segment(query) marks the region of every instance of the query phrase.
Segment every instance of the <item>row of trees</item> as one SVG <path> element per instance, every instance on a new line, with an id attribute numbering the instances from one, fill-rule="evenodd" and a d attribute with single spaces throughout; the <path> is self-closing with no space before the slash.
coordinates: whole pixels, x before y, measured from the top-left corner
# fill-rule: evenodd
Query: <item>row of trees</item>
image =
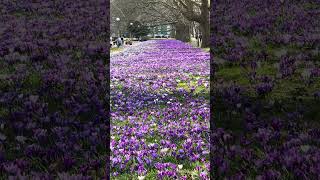
<path id="1" fill-rule="evenodd" d="M 191 22 L 195 22 L 199 23 L 200 29 L 203 38 L 202 47 L 209 47 L 209 39 L 210 33 L 209 29 L 210 25 L 209 21 L 210 9 L 210 4 L 209 0 L 112 0 L 111 3 L 111 14 L 120 16 L 124 18 L 124 20 L 122 23 L 126 24 L 133 21 L 139 21 L 143 23 L 153 23 L 157 22 L 160 23 L 175 22 L 176 26 L 176 38 L 183 41 L 187 41 L 190 34 L 188 28 Z"/>
<path id="2" fill-rule="evenodd" d="M 131 21 L 127 26 L 127 30 L 129 31 L 130 35 L 130 37 L 134 37 L 136 38 L 143 37 L 148 35 L 149 31 L 148 27 L 147 27 L 139 22 L 140 21 L 135 21 L 131 23 Z"/>

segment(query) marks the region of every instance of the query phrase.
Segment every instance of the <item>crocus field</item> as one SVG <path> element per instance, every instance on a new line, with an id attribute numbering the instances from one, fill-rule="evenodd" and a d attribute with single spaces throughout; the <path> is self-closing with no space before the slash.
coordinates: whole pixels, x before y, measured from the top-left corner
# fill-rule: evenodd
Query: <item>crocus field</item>
<path id="1" fill-rule="evenodd" d="M 102 0 L 91 0 L 87 1 L 75 0 L 7 1 L 0 1 L 0 124 L 0 179 L 89 179 L 106 177 L 106 163 L 107 155 L 106 140 L 108 136 L 107 118 L 108 96 L 107 86 L 108 68 L 104 63 L 108 57 L 108 30 L 109 2 Z"/>
<path id="2" fill-rule="evenodd" d="M 211 79 L 214 129 L 211 133 L 211 152 L 213 156 L 213 177 L 219 179 L 320 179 L 320 169 L 320 121 L 320 104 L 319 99 L 320 93 L 320 23 L 319 0 L 282 1 L 243 0 L 239 1 L 228 0 L 218 2 L 212 7 L 211 20 L 211 33 L 212 39 L 211 54 L 214 73 Z"/>
<path id="3" fill-rule="evenodd" d="M 109 55 L 109 33 L 110 17 L 108 0 L 32 0 L 0 0 L 0 179 L 60 179 L 64 180 L 75 179 L 108 179 L 110 170 L 111 179 L 210 179 L 233 179 L 241 180 L 250 179 L 270 180 L 277 179 L 320 179 L 320 0 L 236 0 L 212 1 L 210 17 L 211 44 L 210 53 L 176 40 L 151 40 L 134 44 Z"/>
<path id="4" fill-rule="evenodd" d="M 120 53 L 111 55 L 111 127 L 111 177 L 115 179 L 137 178 L 154 179 L 184 179 L 191 178 L 209 179 L 209 173 L 209 69 L 209 53 L 176 40 L 153 40 L 143 42 L 129 48 Z"/>

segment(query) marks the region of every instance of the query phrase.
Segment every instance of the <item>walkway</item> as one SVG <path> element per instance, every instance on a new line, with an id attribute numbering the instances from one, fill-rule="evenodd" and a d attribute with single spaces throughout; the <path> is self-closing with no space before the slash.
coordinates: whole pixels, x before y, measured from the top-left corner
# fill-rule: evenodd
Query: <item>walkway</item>
<path id="1" fill-rule="evenodd" d="M 206 180 L 209 163 L 209 66 L 209 53 L 176 40 L 150 40 L 128 48 L 119 53 L 111 55 L 111 103 L 112 111 L 111 148 L 112 152 L 111 159 L 113 176 L 120 178 L 144 177 L 148 179 L 157 179 L 163 177 L 182 179 L 188 175 L 201 176 Z"/>
<path id="2" fill-rule="evenodd" d="M 127 45 L 125 44 L 119 47 L 119 48 L 115 45 L 114 44 L 111 48 L 111 53 L 110 51 L 111 56 L 115 54 L 117 54 L 123 51 L 124 50 L 129 49 L 135 46 L 140 46 L 138 45 L 142 42 L 137 41 L 133 41 L 133 44 L 131 45 Z"/>

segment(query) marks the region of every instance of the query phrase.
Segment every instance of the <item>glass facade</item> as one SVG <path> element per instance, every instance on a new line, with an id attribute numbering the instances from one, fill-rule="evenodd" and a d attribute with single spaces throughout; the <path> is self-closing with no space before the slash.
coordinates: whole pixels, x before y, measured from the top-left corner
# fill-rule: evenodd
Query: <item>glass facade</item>
<path id="1" fill-rule="evenodd" d="M 157 38 L 168 38 L 166 37 L 170 38 L 173 30 L 173 26 L 171 25 L 158 25 L 160 26 L 156 26 L 150 27 L 150 32 L 148 36 L 150 37 Z"/>

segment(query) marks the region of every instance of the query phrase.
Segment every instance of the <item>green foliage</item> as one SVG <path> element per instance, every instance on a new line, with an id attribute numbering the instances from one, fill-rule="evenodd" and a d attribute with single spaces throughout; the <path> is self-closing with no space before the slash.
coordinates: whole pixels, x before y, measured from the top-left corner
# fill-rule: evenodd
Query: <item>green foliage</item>
<path id="1" fill-rule="evenodd" d="M 248 85 L 250 83 L 248 78 L 245 75 L 244 69 L 243 71 L 241 68 L 242 67 L 237 67 L 234 66 L 230 67 L 225 67 L 220 70 L 216 73 L 216 77 L 219 78 L 221 78 L 228 82 L 229 80 L 230 82 L 232 81 L 236 82 L 241 85 Z"/>
<path id="2" fill-rule="evenodd" d="M 146 26 L 142 24 L 138 21 L 136 21 L 132 23 L 132 26 L 129 22 L 127 29 L 132 36 L 137 38 L 140 37 L 147 36 L 149 34 L 149 30 Z"/>
<path id="3" fill-rule="evenodd" d="M 38 90 L 38 89 L 41 85 L 41 75 L 37 72 L 33 72 L 29 74 L 26 78 L 24 82 L 24 90 L 27 92 L 34 92 Z"/>

